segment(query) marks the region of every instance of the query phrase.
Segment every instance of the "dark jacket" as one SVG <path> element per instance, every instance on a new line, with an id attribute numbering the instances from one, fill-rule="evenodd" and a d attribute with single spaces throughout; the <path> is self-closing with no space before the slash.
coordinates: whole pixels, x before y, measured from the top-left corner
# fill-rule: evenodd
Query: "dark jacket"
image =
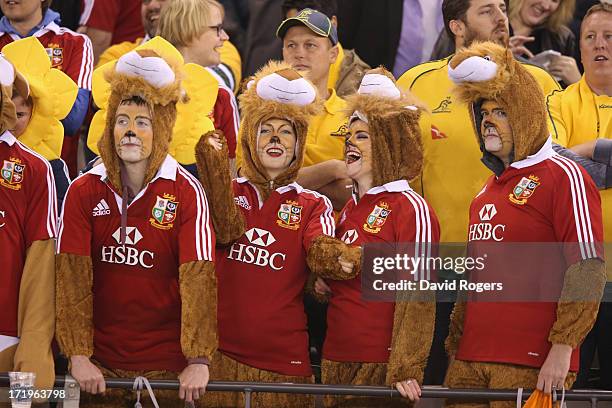
<path id="1" fill-rule="evenodd" d="M 372 67 L 383 65 L 390 71 L 392 71 L 400 39 L 403 10 L 403 0 L 338 0 L 339 37 L 342 44 L 346 49 L 354 49 L 361 59 Z"/>

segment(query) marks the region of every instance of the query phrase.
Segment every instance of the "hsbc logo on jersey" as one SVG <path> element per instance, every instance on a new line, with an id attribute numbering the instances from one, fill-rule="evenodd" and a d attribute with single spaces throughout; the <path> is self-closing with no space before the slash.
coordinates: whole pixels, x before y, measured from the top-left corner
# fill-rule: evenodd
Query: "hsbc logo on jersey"
<path id="1" fill-rule="evenodd" d="M 283 269 L 286 254 L 282 253 L 272 253 L 265 248 L 273 244 L 276 240 L 272 233 L 266 230 L 257 228 L 252 228 L 244 233 L 250 244 L 250 245 L 237 242 L 232 245 L 229 251 L 227 258 L 241 262 L 262 267 L 269 267 L 274 270 L 278 271 Z"/>
<path id="2" fill-rule="evenodd" d="M 349 245 L 355 242 L 358 238 L 358 233 L 355 229 L 352 229 L 348 230 L 342 235 L 341 240 L 345 243 Z"/>
<path id="3" fill-rule="evenodd" d="M 498 213 L 494 204 L 485 204 L 480 211 L 479 214 L 481 221 L 489 221 L 493 219 L 493 217 Z"/>
<path id="4" fill-rule="evenodd" d="M 503 240 L 503 233 L 505 230 L 505 225 L 501 224 L 493 224 L 485 221 L 491 221 L 497 213 L 496 208 L 494 204 L 484 204 L 478 214 L 481 222 L 474 224 L 470 224 L 469 229 L 469 241 L 487 241 L 492 240 L 499 242 Z"/>
<path id="5" fill-rule="evenodd" d="M 153 267 L 154 252 L 144 250 L 140 251 L 133 247 L 127 245 L 135 245 L 143 239 L 142 233 L 135 227 L 127 227 L 126 230 L 125 244 L 121 245 L 121 226 L 112 235 L 118 245 L 117 246 L 111 245 L 102 247 L 101 256 L 101 261 L 113 264 L 121 264 L 129 266 L 139 266 L 148 269 Z"/>

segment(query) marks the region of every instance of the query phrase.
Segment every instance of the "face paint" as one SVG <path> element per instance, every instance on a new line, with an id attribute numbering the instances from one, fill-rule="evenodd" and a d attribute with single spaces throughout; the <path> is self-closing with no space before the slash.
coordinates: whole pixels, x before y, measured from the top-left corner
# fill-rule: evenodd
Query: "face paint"
<path id="1" fill-rule="evenodd" d="M 500 105 L 494 101 L 486 100 L 481 107 L 481 116 L 482 120 L 480 130 L 485 149 L 507 164 L 514 147 L 512 130 L 506 113 Z"/>
<path id="2" fill-rule="evenodd" d="M 295 157 L 296 139 L 295 131 L 290 121 L 283 119 L 274 118 L 264 121 L 261 125 L 261 129 L 257 139 L 257 154 L 269 177 L 273 179 L 286 169 L 287 169 Z"/>
<path id="3" fill-rule="evenodd" d="M 367 123 L 357 119 L 351 122 L 345 143 L 345 161 L 347 168 L 347 175 L 352 179 L 357 181 L 361 178 L 371 176 L 372 170 L 372 144 L 369 132 L 369 127 Z"/>
<path id="4" fill-rule="evenodd" d="M 17 95 L 12 98 L 14 105 L 15 103 L 17 120 L 14 128 L 10 130 L 13 135 L 18 138 L 24 133 L 28 125 L 31 118 L 33 107 L 21 96 Z"/>
<path id="5" fill-rule="evenodd" d="M 148 106 L 144 105 L 140 106 L 133 102 L 119 106 L 115 116 L 114 137 L 115 149 L 120 159 L 127 163 L 137 163 L 148 159 L 151 155 L 153 140 L 153 136 L 152 121 L 150 115 Z"/>

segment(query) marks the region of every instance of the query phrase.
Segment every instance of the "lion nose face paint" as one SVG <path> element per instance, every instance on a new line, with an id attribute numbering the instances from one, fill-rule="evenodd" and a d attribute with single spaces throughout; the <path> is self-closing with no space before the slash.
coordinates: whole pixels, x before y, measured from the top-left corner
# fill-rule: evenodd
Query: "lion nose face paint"
<path id="1" fill-rule="evenodd" d="M 141 161 L 146 160 L 150 157 L 152 149 L 153 137 L 152 121 L 149 112 L 149 107 L 145 104 L 140 105 L 135 101 L 126 101 L 118 107 L 115 117 L 114 138 L 116 152 L 120 159 L 127 163 L 137 163 Z"/>
<path id="2" fill-rule="evenodd" d="M 500 105 L 493 101 L 487 100 L 482 103 L 480 113 L 482 121 L 480 129 L 481 137 L 483 141 L 485 149 L 505 162 L 507 161 L 514 147 L 512 131 L 506 113 Z"/>
<path id="3" fill-rule="evenodd" d="M 260 160 L 266 171 L 274 173 L 288 168 L 295 157 L 296 137 L 295 131 L 290 121 L 283 119 L 273 118 L 262 122 L 257 141 L 257 153 Z"/>

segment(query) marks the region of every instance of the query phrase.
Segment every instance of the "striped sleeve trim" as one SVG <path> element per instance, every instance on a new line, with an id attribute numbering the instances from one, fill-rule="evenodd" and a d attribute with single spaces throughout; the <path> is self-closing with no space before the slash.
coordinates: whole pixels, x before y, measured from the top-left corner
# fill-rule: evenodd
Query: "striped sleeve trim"
<path id="1" fill-rule="evenodd" d="M 181 167 L 179 165 L 178 170 L 179 174 L 185 178 L 195 192 L 196 198 L 196 206 L 197 208 L 195 230 L 195 245 L 197 260 L 213 261 L 213 250 L 214 250 L 212 242 L 213 233 L 210 227 L 209 211 L 205 193 L 199 182 L 189 173 Z"/>
<path id="2" fill-rule="evenodd" d="M 46 168 L 47 200 L 46 230 L 49 238 L 56 238 L 58 233 L 57 226 L 58 219 L 57 208 L 57 197 L 53 173 L 50 163 L 45 158 L 23 144 L 17 140 L 17 145 L 25 152 L 30 154 L 41 161 Z"/>
<path id="3" fill-rule="evenodd" d="M 414 252 L 415 259 L 423 259 L 419 266 L 418 276 L 415 275 L 415 280 L 421 280 L 425 279 L 429 280 L 431 277 L 430 271 L 426 266 L 430 262 L 425 262 L 431 255 L 432 228 L 431 221 L 431 217 L 428 205 L 422 197 L 413 191 L 401 192 L 406 197 L 413 207 L 415 212 L 415 254 Z"/>
<path id="4" fill-rule="evenodd" d="M 323 234 L 334 237 L 335 235 L 335 223 L 333 215 L 333 207 L 330 200 L 325 196 L 315 191 L 304 189 L 303 192 L 312 195 L 318 199 L 322 200 L 324 203 L 326 208 L 324 212 L 320 215 L 320 223 L 322 227 Z"/>
<path id="5" fill-rule="evenodd" d="M 562 156 L 556 155 L 551 157 L 551 161 L 561 168 L 568 178 L 570 185 L 572 204 L 576 232 L 582 259 L 589 259 L 598 257 L 595 245 L 594 234 L 592 229 L 588 199 L 583 176 L 576 163 Z"/>

